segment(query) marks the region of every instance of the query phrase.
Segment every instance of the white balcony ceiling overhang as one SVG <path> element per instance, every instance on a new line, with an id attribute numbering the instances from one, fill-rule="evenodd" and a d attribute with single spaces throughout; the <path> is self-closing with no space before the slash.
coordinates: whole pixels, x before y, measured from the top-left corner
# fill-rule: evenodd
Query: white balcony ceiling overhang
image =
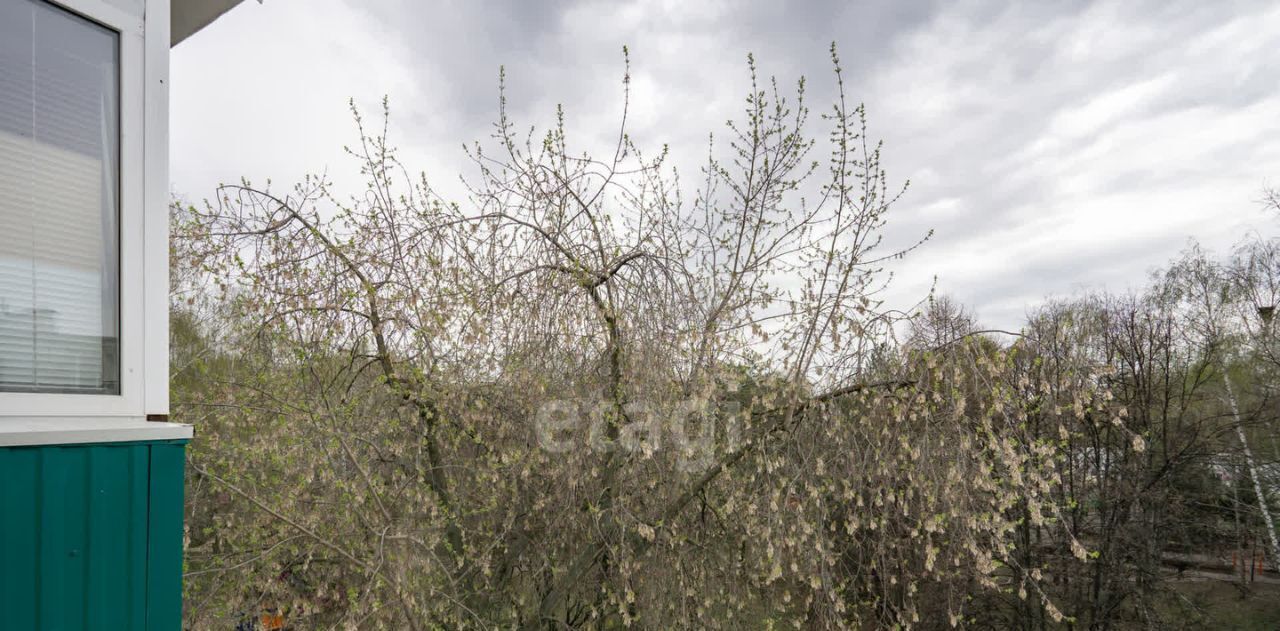
<path id="1" fill-rule="evenodd" d="M 243 0 L 172 0 L 171 7 L 171 20 L 170 45 L 174 46 L 196 32 L 203 28 L 240 3 Z"/>

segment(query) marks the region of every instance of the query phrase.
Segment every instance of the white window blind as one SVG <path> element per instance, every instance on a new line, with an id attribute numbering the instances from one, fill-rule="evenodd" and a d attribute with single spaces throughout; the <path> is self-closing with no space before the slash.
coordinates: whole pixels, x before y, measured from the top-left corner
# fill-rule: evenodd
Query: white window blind
<path id="1" fill-rule="evenodd" d="M 0 0 L 0 391 L 119 394 L 119 37 L 116 32 L 41 0 Z"/>

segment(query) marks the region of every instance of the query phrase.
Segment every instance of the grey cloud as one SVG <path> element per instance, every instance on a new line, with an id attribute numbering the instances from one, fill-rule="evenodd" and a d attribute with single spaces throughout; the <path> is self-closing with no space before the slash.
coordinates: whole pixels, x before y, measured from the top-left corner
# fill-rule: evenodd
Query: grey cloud
<path id="1" fill-rule="evenodd" d="M 843 1 L 787 2 L 492 2 L 349 1 L 332 15 L 311 15 L 305 32 L 295 26 L 314 4 L 269 0 L 266 7 L 249 3 L 175 52 L 175 72 L 196 68 L 230 77 L 258 72 L 280 51 L 254 38 L 282 32 L 333 66 L 315 100 L 354 90 L 388 90 L 399 132 L 394 140 L 434 171 L 465 169 L 458 145 L 487 136 L 497 108 L 497 67 L 506 65 L 512 113 L 522 125 L 549 123 L 556 103 L 566 104 L 572 137 L 591 145 L 612 135 L 619 108 L 622 45 L 633 49 L 634 135 L 645 144 L 669 143 L 681 166 L 695 166 L 705 154 L 706 135 L 738 112 L 746 85 L 745 54 L 755 52 L 762 72 L 788 83 L 808 74 L 811 107 L 823 107 L 832 93 L 826 46 L 838 42 L 851 98 L 868 104 L 872 136 L 883 137 L 890 178 L 914 180 L 890 231 L 890 242 L 904 244 L 935 227 L 936 238 L 905 264 L 892 300 L 910 305 L 937 272 L 942 290 L 970 303 L 994 325 L 1016 326 L 1024 311 L 1015 305 L 1093 283 L 1143 282 L 1146 272 L 1193 235 L 1220 249 L 1246 227 L 1264 227 L 1252 201 L 1263 182 L 1280 174 L 1280 151 L 1271 140 L 1280 129 L 1280 10 L 1265 2 L 1073 2 L 1051 3 Z M 175 185 L 196 197 L 206 194 L 214 172 L 276 177 L 329 164 L 316 147 L 351 140 L 349 121 L 316 103 L 288 102 L 269 80 L 253 86 L 255 98 L 230 98 L 175 75 Z M 196 129 L 203 121 L 230 118 L 278 143 L 291 141 L 283 131 L 254 125 L 257 118 L 314 116 L 304 152 L 248 154 L 219 134 Z M 1124 234 L 1096 244 L 1087 230 Z M 381 50 L 367 62 L 361 57 L 372 43 Z M 248 24 L 253 11 L 271 24 Z M 350 39 L 343 53 L 324 52 Z M 382 96 L 353 93 L 367 102 Z"/>
<path id="2" fill-rule="evenodd" d="M 841 1 L 732 3 L 586 2 L 416 2 L 393 0 L 357 5 L 375 18 L 417 60 L 449 100 L 445 111 L 420 112 L 410 124 L 415 131 L 469 131 L 469 139 L 486 135 L 496 107 L 496 79 L 499 66 L 505 66 L 513 113 L 520 119 L 546 121 L 554 104 L 562 101 L 581 116 L 590 104 L 610 104 L 600 93 L 612 90 L 622 72 L 621 47 L 631 46 L 635 72 L 656 74 L 662 93 L 700 100 L 722 99 L 738 107 L 740 87 L 746 83 L 745 55 L 756 53 L 764 74 L 776 74 L 789 84 L 803 74 L 826 76 L 828 43 L 838 41 L 851 78 L 867 74 L 897 36 L 928 19 L 933 3 L 881 1 L 853 4 Z M 710 129 L 679 129 L 680 112 L 668 110 L 664 125 L 675 139 L 702 139 L 735 111 L 725 111 L 703 123 L 712 123 Z M 705 41 L 697 57 L 666 57 L 668 42 Z M 574 19 L 594 19 L 588 38 L 575 28 Z"/>

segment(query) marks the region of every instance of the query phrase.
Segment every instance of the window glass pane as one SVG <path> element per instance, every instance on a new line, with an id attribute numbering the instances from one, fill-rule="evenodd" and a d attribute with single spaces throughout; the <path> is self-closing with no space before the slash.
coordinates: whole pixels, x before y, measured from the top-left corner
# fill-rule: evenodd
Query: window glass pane
<path id="1" fill-rule="evenodd" d="M 116 32 L 40 0 L 5 0 L 0 3 L 0 391 L 119 393 L 119 268 L 118 245 L 119 181 L 119 46 Z"/>

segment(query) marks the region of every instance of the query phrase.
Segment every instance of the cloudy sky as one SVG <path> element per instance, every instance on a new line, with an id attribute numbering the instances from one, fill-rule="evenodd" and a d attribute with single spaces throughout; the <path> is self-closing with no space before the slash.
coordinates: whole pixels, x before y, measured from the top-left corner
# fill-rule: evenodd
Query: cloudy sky
<path id="1" fill-rule="evenodd" d="M 899 268 L 891 300 L 903 307 L 926 292 L 936 275 L 939 290 L 973 306 L 986 324 L 1014 328 L 1035 302 L 1092 288 L 1123 290 L 1141 285 L 1149 271 L 1175 255 L 1192 237 L 1221 253 L 1249 230 L 1276 235 L 1280 218 L 1264 213 L 1257 201 L 1263 187 L 1280 185 L 1280 4 L 1273 2 L 909 2 L 650 0 L 615 2 L 376 0 L 250 0 L 173 50 L 171 181 L 174 192 L 195 201 L 210 196 L 218 183 L 246 178 L 284 183 L 324 170 L 344 184 L 352 167 L 340 148 L 355 138 L 346 100 L 373 111 L 384 94 L 391 98 L 394 140 L 409 164 L 449 191 L 466 163 L 460 146 L 487 136 L 496 110 L 498 68 L 506 67 L 511 110 L 522 124 L 546 124 L 563 102 L 573 137 L 592 147 L 615 133 L 621 99 L 622 45 L 631 49 L 633 85 L 632 135 L 645 146 L 668 143 L 680 163 L 693 165 L 705 155 L 706 138 L 739 110 L 748 84 L 745 55 L 755 53 L 762 73 L 788 84 L 805 75 L 814 104 L 831 94 L 828 47 L 834 40 L 842 54 L 849 93 L 868 107 L 872 135 L 883 138 L 890 179 L 912 183 L 893 221 L 890 238 L 902 243 L 932 227 L 936 237 Z"/>

